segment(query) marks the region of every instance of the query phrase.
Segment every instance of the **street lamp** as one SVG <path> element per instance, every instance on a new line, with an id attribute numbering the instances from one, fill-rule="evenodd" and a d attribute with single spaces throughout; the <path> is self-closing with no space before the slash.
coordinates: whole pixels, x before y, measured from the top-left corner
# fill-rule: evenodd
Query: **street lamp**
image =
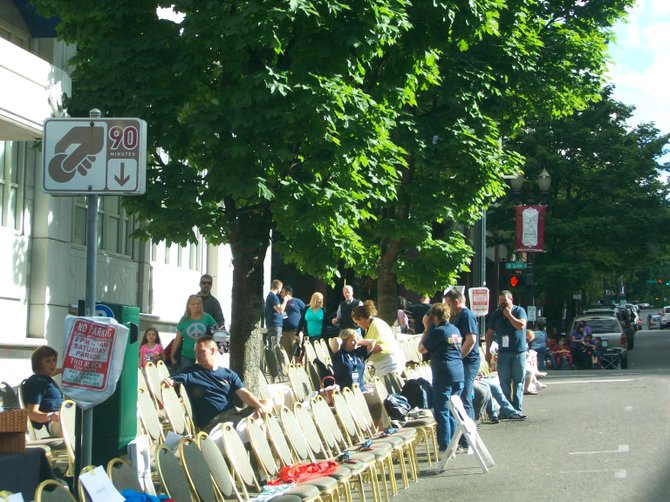
<path id="1" fill-rule="evenodd" d="M 527 274 L 526 272 L 528 291 L 527 304 L 535 306 L 535 284 L 534 277 L 533 256 L 536 251 L 526 250 L 527 256 Z M 551 177 L 546 168 L 543 168 L 536 181 L 541 195 L 540 205 L 546 206 L 546 200 L 551 188 Z M 521 174 L 510 180 L 510 186 L 516 199 L 516 203 L 520 205 L 520 196 L 523 185 L 526 179 Z"/>

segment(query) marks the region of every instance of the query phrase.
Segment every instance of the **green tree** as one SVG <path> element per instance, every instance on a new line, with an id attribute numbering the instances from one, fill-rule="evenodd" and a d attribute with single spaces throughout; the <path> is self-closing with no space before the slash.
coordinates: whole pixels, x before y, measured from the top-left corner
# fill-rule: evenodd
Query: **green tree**
<path id="1" fill-rule="evenodd" d="M 515 146 L 526 158 L 525 174 L 528 179 L 535 179 L 544 167 L 552 175 L 552 188 L 545 220 L 545 253 L 535 256 L 535 273 L 538 294 L 544 297 L 549 315 L 558 318 L 563 303 L 571 304 L 573 293 L 585 291 L 584 301 L 592 303 L 603 298 L 606 289 L 619 293 L 622 283 L 635 280 L 637 275 L 666 260 L 670 236 L 659 230 L 669 226 L 668 187 L 660 177 L 670 166 L 657 163 L 666 152 L 670 135 L 663 135 L 651 124 L 641 124 L 630 130 L 627 125 L 633 108 L 611 99 L 611 87 L 602 90 L 602 100 L 571 116 L 556 120 L 529 123 L 525 133 L 515 139 Z M 514 233 L 512 200 L 508 199 L 491 217 L 490 225 L 507 236 L 506 242 L 511 245 Z M 539 202 L 539 193 L 527 183 L 521 196 L 523 202 Z"/>
<path id="2" fill-rule="evenodd" d="M 466 33 L 451 29 L 434 48 L 438 65 L 437 84 L 418 94 L 416 103 L 406 105 L 391 137 L 405 150 L 408 167 L 398 179 L 398 199 L 378 211 L 379 217 L 366 222 L 367 240 L 379 244 L 370 248 L 367 273 L 378 278 L 378 306 L 382 317 L 394 319 L 398 283 L 414 291 L 436 291 L 454 283 L 458 275 L 468 270 L 472 251 L 467 239 L 467 230 L 496 199 L 505 194 L 502 175 L 523 169 L 522 157 L 507 139 L 519 133 L 527 121 L 560 117 L 584 108 L 599 96 L 607 60 L 607 44 L 611 38 L 611 26 L 622 17 L 629 2 L 539 2 L 521 0 L 503 3 L 488 12 L 488 29 Z M 395 49 L 400 57 L 409 41 L 404 38 Z"/>
<path id="3" fill-rule="evenodd" d="M 388 50 L 412 27 L 408 19 L 409 3 L 402 0 L 337 2 L 328 1 L 200 2 L 181 0 L 173 2 L 131 1 L 35 0 L 45 15 L 60 15 L 59 36 L 77 45 L 73 75 L 74 94 L 68 108 L 72 115 L 86 115 L 91 107 L 101 108 L 104 116 L 140 116 L 149 123 L 150 155 L 147 195 L 126 200 L 126 207 L 147 219 L 142 231 L 153 238 L 183 243 L 195 237 L 195 228 L 212 243 L 230 243 L 234 267 L 231 334 L 232 366 L 253 385 L 261 344 L 251 334 L 261 312 L 263 260 L 274 228 L 293 243 L 293 260 L 306 271 L 325 276 L 335 274 L 338 258 L 351 267 L 366 247 L 355 228 L 373 215 L 369 208 L 395 197 L 395 181 L 403 164 L 402 151 L 391 141 L 390 132 L 397 121 L 397 104 L 414 100 L 416 82 L 428 82 L 434 66 L 431 54 L 418 51 L 409 58 L 381 93 L 369 72 L 382 66 Z M 157 18 L 156 7 L 171 5 L 185 17 L 178 23 Z M 450 11 L 438 4 L 438 18 L 446 18 Z"/>

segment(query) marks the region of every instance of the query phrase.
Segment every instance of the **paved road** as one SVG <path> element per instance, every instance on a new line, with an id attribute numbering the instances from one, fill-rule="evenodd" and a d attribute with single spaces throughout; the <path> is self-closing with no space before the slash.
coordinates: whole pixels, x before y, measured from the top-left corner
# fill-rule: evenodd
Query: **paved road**
<path id="1" fill-rule="evenodd" d="M 636 348 L 629 354 L 630 366 L 629 370 L 603 370 L 552 372 L 544 381 L 548 387 L 536 396 L 525 396 L 525 410 L 529 417 L 525 423 L 503 422 L 497 425 L 481 425 L 480 432 L 497 465 L 487 474 L 482 474 L 473 456 L 459 455 L 447 465 L 445 472 L 436 476 L 426 469 L 422 470 L 420 482 L 400 492 L 395 500 L 447 500 L 453 497 L 460 501 L 670 501 L 670 362 L 670 330 L 642 331 L 636 334 Z"/>

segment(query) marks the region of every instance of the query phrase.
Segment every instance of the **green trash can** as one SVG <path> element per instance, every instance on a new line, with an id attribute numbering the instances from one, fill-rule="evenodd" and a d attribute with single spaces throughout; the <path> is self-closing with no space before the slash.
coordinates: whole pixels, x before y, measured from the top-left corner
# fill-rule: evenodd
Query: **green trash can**
<path id="1" fill-rule="evenodd" d="M 122 372 L 115 391 L 107 400 L 93 408 L 93 422 L 92 461 L 94 465 L 106 465 L 109 460 L 126 452 L 126 446 L 137 436 L 137 417 L 138 357 L 139 343 L 142 337 L 137 335 L 140 323 L 140 311 L 139 307 L 105 303 L 113 310 L 116 321 L 132 329 L 128 333 L 129 338 L 124 357 Z"/>

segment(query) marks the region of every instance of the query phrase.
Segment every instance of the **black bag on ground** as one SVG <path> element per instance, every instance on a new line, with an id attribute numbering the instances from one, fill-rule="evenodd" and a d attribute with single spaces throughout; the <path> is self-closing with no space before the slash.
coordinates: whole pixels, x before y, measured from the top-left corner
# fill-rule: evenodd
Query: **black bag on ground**
<path id="1" fill-rule="evenodd" d="M 389 394 L 384 401 L 385 408 L 391 420 L 404 421 L 407 414 L 412 408 L 406 397 L 401 394 Z"/>
<path id="2" fill-rule="evenodd" d="M 428 409 L 432 408 L 432 384 L 422 377 L 417 379 L 413 379 L 407 380 L 402 389 L 401 394 L 406 397 L 412 408 Z"/>

